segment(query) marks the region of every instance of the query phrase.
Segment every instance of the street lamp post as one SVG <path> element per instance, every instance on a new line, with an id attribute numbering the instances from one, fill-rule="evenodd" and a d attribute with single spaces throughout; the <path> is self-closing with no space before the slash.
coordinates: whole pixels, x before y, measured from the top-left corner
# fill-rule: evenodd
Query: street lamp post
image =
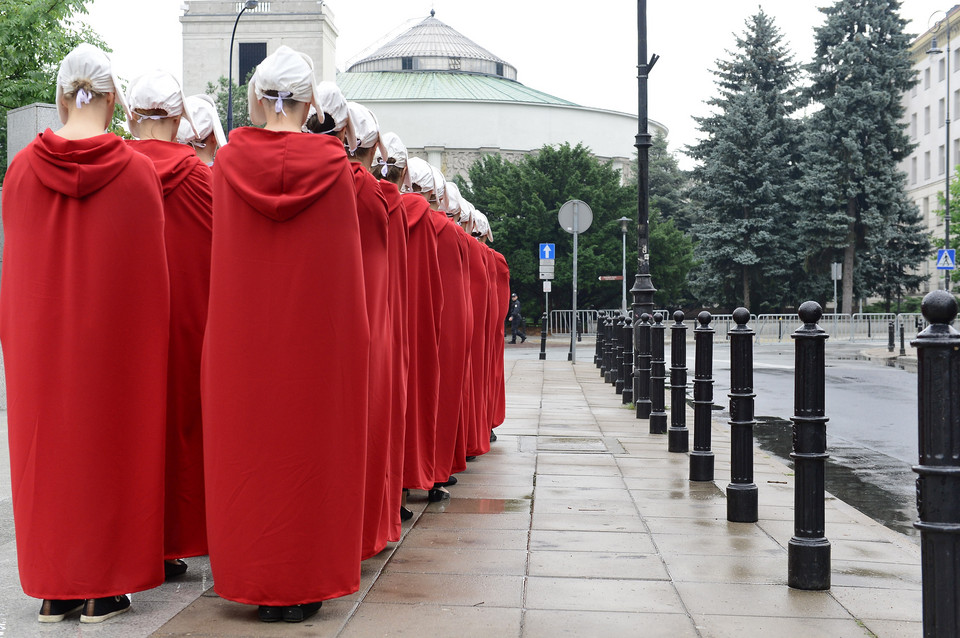
<path id="1" fill-rule="evenodd" d="M 622 233 L 622 310 L 625 316 L 627 312 L 627 299 L 626 276 L 626 238 L 628 231 L 629 224 L 631 220 L 625 216 L 618 219 Z"/>
<path id="2" fill-rule="evenodd" d="M 950 96 L 950 49 L 951 27 L 949 19 L 949 11 L 942 20 L 937 21 L 934 32 L 938 32 L 942 23 L 946 25 L 946 51 L 945 60 L 946 82 L 946 93 L 944 102 L 945 110 L 945 184 L 944 197 L 945 203 L 944 226 L 944 249 L 950 249 L 950 176 L 951 172 L 950 153 Z M 931 43 L 931 48 L 926 52 L 931 55 L 943 53 L 943 49 L 938 49 L 935 35 Z M 945 291 L 950 291 L 950 269 L 944 269 L 944 287 Z"/>
<path id="3" fill-rule="evenodd" d="M 238 14 L 234 24 L 230 40 L 229 55 L 228 86 L 227 123 L 227 136 L 233 128 L 233 124 L 232 73 L 233 67 L 232 63 L 235 33 L 240 18 L 246 10 L 255 8 L 259 5 L 259 0 L 246 0 L 243 7 Z"/>
<path id="4" fill-rule="evenodd" d="M 647 27 L 646 0 L 638 0 L 637 5 L 638 31 L 638 131 L 635 144 L 638 151 L 638 269 L 633 286 L 630 291 L 633 295 L 633 316 L 639 318 L 644 314 L 653 315 L 653 295 L 656 291 L 650 275 L 649 246 L 649 149 L 652 145 L 652 138 L 648 131 L 647 86 L 648 74 L 659 58 L 655 53 L 647 62 Z M 641 363 L 641 330 L 634 329 L 634 349 L 635 353 L 634 398 L 639 407 L 637 413 L 637 418 L 649 418 L 649 397 L 642 397 L 640 389 L 644 386 L 640 376 L 647 375 L 645 387 L 649 388 L 649 369 L 644 369 Z"/>

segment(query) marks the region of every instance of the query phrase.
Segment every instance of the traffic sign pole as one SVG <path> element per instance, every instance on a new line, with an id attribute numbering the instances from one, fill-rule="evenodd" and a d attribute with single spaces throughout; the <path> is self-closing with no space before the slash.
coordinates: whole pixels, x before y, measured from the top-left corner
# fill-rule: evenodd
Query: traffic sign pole
<path id="1" fill-rule="evenodd" d="M 575 364 L 576 362 L 576 332 L 577 310 L 577 290 L 578 286 L 577 273 L 578 249 L 579 219 L 579 203 L 575 201 L 573 205 L 573 254 L 572 277 L 572 308 L 573 310 L 571 324 L 570 361 Z"/>

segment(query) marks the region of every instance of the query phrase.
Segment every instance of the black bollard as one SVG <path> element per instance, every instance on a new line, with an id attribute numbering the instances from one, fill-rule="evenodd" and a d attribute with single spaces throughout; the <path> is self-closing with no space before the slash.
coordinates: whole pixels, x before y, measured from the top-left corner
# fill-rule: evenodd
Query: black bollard
<path id="1" fill-rule="evenodd" d="M 614 337 L 618 316 L 612 316 L 610 322 L 607 327 L 607 333 L 605 342 L 606 360 L 606 370 L 604 380 L 607 383 L 611 383 L 611 379 L 614 374 L 614 355 L 617 345 Z"/>
<path id="2" fill-rule="evenodd" d="M 644 312 L 640 317 L 641 321 L 636 330 L 637 334 L 637 357 L 638 365 L 635 371 L 635 378 L 637 382 L 637 388 L 635 400 L 637 418 L 646 419 L 650 418 L 651 412 L 650 387 L 651 375 L 651 316 Z"/>
<path id="3" fill-rule="evenodd" d="M 890 321 L 888 325 L 888 352 L 894 352 L 895 346 L 895 334 L 894 321 Z"/>
<path id="4" fill-rule="evenodd" d="M 633 333 L 632 318 L 628 316 L 625 321 L 623 332 L 623 342 L 624 346 L 623 357 L 623 370 L 622 374 L 624 381 L 622 396 L 622 404 L 627 405 L 633 402 Z"/>
<path id="5" fill-rule="evenodd" d="M 670 427 L 668 431 L 668 452 L 685 453 L 689 451 L 689 431 L 686 425 L 686 389 L 687 377 L 686 354 L 686 327 L 683 322 L 685 314 L 679 310 L 674 313 L 674 323 L 671 327 L 671 367 L 670 371 L 671 393 L 671 412 Z"/>
<path id="6" fill-rule="evenodd" d="M 657 311 L 653 317 L 654 323 L 651 329 L 651 365 L 649 386 L 650 390 L 651 410 L 649 418 L 649 434 L 667 434 L 667 414 L 665 410 L 665 381 L 666 377 L 665 354 L 665 334 L 666 328 L 662 323 L 664 317 Z"/>
<path id="7" fill-rule="evenodd" d="M 610 318 L 609 316 L 605 316 L 601 324 L 598 328 L 598 334 L 602 333 L 603 336 L 599 354 L 600 358 L 599 366 L 601 378 L 605 378 L 606 374 L 607 358 L 607 350 L 608 346 L 607 339 L 607 329 Z"/>
<path id="8" fill-rule="evenodd" d="M 548 316 L 546 312 L 544 312 L 540 319 L 541 331 L 541 342 L 540 347 L 539 360 L 546 360 L 546 352 L 547 330 L 547 320 Z"/>
<path id="9" fill-rule="evenodd" d="M 697 318 L 700 325 L 694 329 L 695 351 L 695 377 L 693 382 L 694 400 L 694 448 L 690 455 L 690 470 L 689 477 L 691 481 L 714 481 L 714 455 L 711 449 L 711 433 L 713 398 L 712 362 L 713 356 L 713 337 L 714 331 L 709 325 L 712 319 L 711 314 L 703 310 Z"/>
<path id="10" fill-rule="evenodd" d="M 788 545 L 788 586 L 803 590 L 825 590 L 830 588 L 830 544 L 825 535 L 825 463 L 828 456 L 826 452 L 826 423 L 828 419 L 824 416 L 825 395 L 825 342 L 828 336 L 817 324 L 822 315 L 822 309 L 816 302 L 806 301 L 798 310 L 803 325 L 794 332 L 792 337 L 795 341 L 795 409 L 793 439 L 794 450 L 791 454 L 795 469 L 795 532 Z"/>
<path id="11" fill-rule="evenodd" d="M 900 339 L 900 356 L 906 356 L 905 345 L 905 327 L 901 322 L 900 327 L 899 335 Z"/>
<path id="12" fill-rule="evenodd" d="M 578 316 L 576 319 L 577 342 L 582 342 L 582 322 L 580 317 Z"/>
<path id="13" fill-rule="evenodd" d="M 605 313 L 598 311 L 597 322 L 596 339 L 594 361 L 597 368 L 601 368 L 601 358 L 603 339 L 603 326 L 605 318 Z"/>
<path id="14" fill-rule="evenodd" d="M 753 357 L 752 350 L 754 331 L 747 326 L 751 314 L 746 308 L 740 307 L 733 312 L 733 320 L 738 325 L 729 332 L 731 358 L 730 408 L 731 444 L 731 482 L 727 487 L 727 519 L 731 522 L 756 522 L 758 518 L 758 490 L 753 477 L 753 428 L 754 424 Z"/>
<path id="15" fill-rule="evenodd" d="M 623 345 L 620 338 L 625 320 L 624 313 L 619 313 L 611 334 L 613 345 L 612 352 L 611 367 L 610 384 L 616 388 L 622 372 L 622 367 L 620 364 L 622 357 Z"/>
<path id="16" fill-rule="evenodd" d="M 911 343 L 917 350 L 918 363 L 919 443 L 919 464 L 912 469 L 917 473 L 917 504 L 919 520 L 914 526 L 920 531 L 921 547 L 923 634 L 924 638 L 946 638 L 960 635 L 960 607 L 955 603 L 960 575 L 957 559 L 960 554 L 960 436 L 960 405 L 956 389 L 960 383 L 960 333 L 949 325 L 958 314 L 957 303 L 949 292 L 938 290 L 925 295 L 920 309 L 929 325 Z"/>
<path id="17" fill-rule="evenodd" d="M 624 374 L 624 368 L 623 361 L 627 352 L 627 345 L 624 339 L 624 334 L 628 319 L 627 315 L 622 315 L 621 319 L 618 323 L 615 337 L 618 343 L 617 352 L 618 357 L 616 361 L 615 389 L 616 395 L 622 395 L 624 390 L 626 380 Z"/>

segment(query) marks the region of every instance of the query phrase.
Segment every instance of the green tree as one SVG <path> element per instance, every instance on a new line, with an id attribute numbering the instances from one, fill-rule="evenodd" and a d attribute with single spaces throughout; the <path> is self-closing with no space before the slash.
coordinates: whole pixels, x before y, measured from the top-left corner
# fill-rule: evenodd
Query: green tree
<path id="1" fill-rule="evenodd" d="M 71 21 L 75 16 L 86 13 L 88 0 L 0 0 L 0 98 L 0 182 L 6 173 L 7 133 L 6 125 L 7 111 L 37 102 L 51 104 L 55 102 L 56 76 L 60 61 L 81 42 L 89 42 L 107 50 L 103 42 L 92 30 L 83 26 L 78 27 Z"/>
<path id="2" fill-rule="evenodd" d="M 648 180 L 650 193 L 649 206 L 651 210 L 659 211 L 664 220 L 671 220 L 676 228 L 683 232 L 689 232 L 693 224 L 693 214 L 684 192 L 688 176 L 680 169 L 675 155 L 669 151 L 666 135 L 659 131 L 653 138 L 649 154 Z M 634 188 L 637 182 L 635 169 L 631 182 Z"/>
<path id="3" fill-rule="evenodd" d="M 229 96 L 228 88 L 229 84 L 227 77 L 221 76 L 216 83 L 208 82 L 205 93 L 214 99 L 223 130 L 228 133 L 227 120 L 227 115 Z M 247 86 L 233 83 L 233 122 L 234 128 L 252 125 L 249 118 Z"/>
<path id="4" fill-rule="evenodd" d="M 795 84 L 799 68 L 782 42 L 783 36 L 771 18 L 761 11 L 746 21 L 746 31 L 737 40 L 737 47 L 728 60 L 718 60 L 715 73 L 718 96 L 709 101 L 716 113 L 695 120 L 706 137 L 687 151 L 700 162 L 693 172 L 696 221 L 692 230 L 698 242 L 697 253 L 704 265 L 694 273 L 694 286 L 701 300 L 717 306 L 743 305 L 752 309 L 777 309 L 793 302 L 793 284 L 801 267 L 796 248 L 796 183 L 799 173 L 796 154 L 801 139 L 799 122 L 789 116 L 797 107 L 798 91 Z"/>
<path id="5" fill-rule="evenodd" d="M 825 272 L 836 256 L 842 256 L 843 270 L 841 311 L 852 312 L 854 296 L 865 296 L 890 289 L 876 262 L 862 259 L 863 254 L 881 255 L 888 246 L 898 246 L 897 232 L 911 229 L 912 204 L 904 194 L 905 177 L 897 165 L 912 149 L 904 129 L 902 95 L 916 83 L 908 49 L 910 37 L 904 33 L 905 21 L 899 16 L 899 0 L 839 0 L 831 6 L 819 9 L 827 18 L 815 31 L 815 56 L 807 68 L 812 80 L 806 96 L 821 107 L 810 116 L 804 158 L 803 200 L 809 212 L 801 217 L 801 226 L 808 251 L 807 264 L 811 270 Z M 897 266 L 907 272 L 921 263 L 908 251 L 902 251 Z M 906 243 L 915 243 L 915 236 Z"/>
<path id="6" fill-rule="evenodd" d="M 539 278 L 538 243 L 555 243 L 557 247 L 556 276 L 551 297 L 554 307 L 568 307 L 572 289 L 572 236 L 559 227 L 557 216 L 560 205 L 571 199 L 580 199 L 590 205 L 594 215 L 593 224 L 578 239 L 578 305 L 582 307 L 619 307 L 621 302 L 621 282 L 598 281 L 599 275 L 620 275 L 622 267 L 622 233 L 617 219 L 624 216 L 635 219 L 637 212 L 636 189 L 621 184 L 620 172 L 594 158 L 585 146 L 564 144 L 558 147 L 546 146 L 514 163 L 493 155 L 485 156 L 471 167 L 469 184 L 457 178 L 464 196 L 489 217 L 495 238 L 493 246 L 506 257 L 511 270 L 511 286 L 520 296 L 526 316 L 538 317 L 542 311 L 542 288 Z M 677 231 L 668 223 L 658 225 L 652 221 L 651 250 L 663 252 L 665 258 L 672 260 L 670 268 L 662 265 L 664 281 L 687 278 L 684 264 L 692 261 L 691 245 L 667 249 L 658 245 L 657 241 L 677 242 Z M 636 235 L 628 235 L 627 250 L 628 279 L 632 279 L 630 265 L 636 263 Z M 659 272 L 654 265 L 654 277 Z"/>

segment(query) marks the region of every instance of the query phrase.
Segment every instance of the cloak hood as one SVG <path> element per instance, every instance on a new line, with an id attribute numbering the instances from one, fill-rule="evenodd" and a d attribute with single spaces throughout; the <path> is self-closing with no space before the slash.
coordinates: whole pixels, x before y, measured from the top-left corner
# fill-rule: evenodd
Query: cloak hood
<path id="1" fill-rule="evenodd" d="M 244 126 L 231 132 L 229 144 L 219 150 L 214 170 L 222 173 L 225 180 L 238 196 L 262 215 L 279 222 L 291 219 L 323 197 L 345 173 L 349 176 L 351 171 L 342 142 L 334 136 L 305 134 L 300 132 L 279 132 Z"/>
<path id="2" fill-rule="evenodd" d="M 404 193 L 402 196 L 404 205 L 407 215 L 407 220 L 408 228 L 412 228 L 425 216 L 429 215 L 432 211 L 429 204 L 423 196 L 419 193 Z"/>
<path id="3" fill-rule="evenodd" d="M 176 143 L 153 139 L 145 140 L 131 140 L 127 142 L 134 150 L 143 154 L 152 160 L 162 183 L 164 197 L 174 190 L 198 165 L 203 163 L 196 155 L 192 147 Z"/>
<path id="4" fill-rule="evenodd" d="M 23 151 L 38 179 L 45 187 L 69 197 L 78 198 L 85 197 L 108 185 L 126 166 L 134 154 L 118 136 L 109 133 L 78 140 L 66 140 L 48 129 L 42 133 Z"/>

